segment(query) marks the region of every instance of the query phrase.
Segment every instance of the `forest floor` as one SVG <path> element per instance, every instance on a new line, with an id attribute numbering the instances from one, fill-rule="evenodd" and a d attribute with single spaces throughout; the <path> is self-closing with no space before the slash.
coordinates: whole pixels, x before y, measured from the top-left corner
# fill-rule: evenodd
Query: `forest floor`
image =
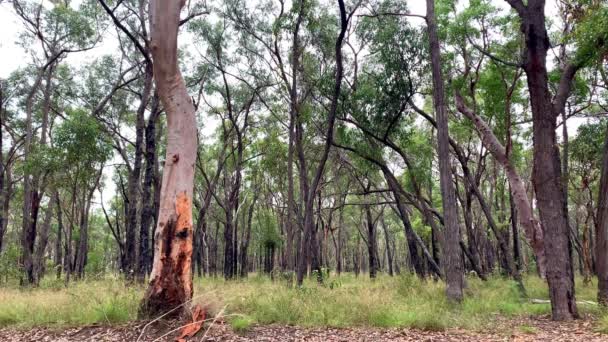
<path id="1" fill-rule="evenodd" d="M 451 342 L 474 341 L 528 341 L 575 342 L 579 341 L 592 342 L 608 341 L 608 336 L 594 330 L 594 322 L 589 317 L 571 322 L 561 323 L 552 322 L 548 317 L 531 317 L 514 320 L 499 320 L 494 327 L 485 331 L 474 331 L 452 328 L 440 331 L 432 331 L 408 328 L 396 328 L 386 329 L 370 327 L 360 328 L 307 328 L 277 325 L 252 326 L 246 331 L 237 333 L 227 324 L 215 324 L 210 327 L 204 327 L 193 337 L 183 341 L 345 341 L 418 341 Z M 174 330 L 176 324 L 164 322 L 150 327 L 141 334 L 144 323 L 113 326 L 90 326 L 65 329 L 41 328 L 20 329 L 8 328 L 0 329 L 0 340 L 8 342 L 43 341 L 54 341 L 58 342 L 69 341 L 87 342 L 116 341 L 124 342 L 131 341 L 176 341 L 177 333 L 164 336 L 168 331 Z"/>
<path id="2" fill-rule="evenodd" d="M 577 280 L 576 296 L 583 319 L 564 323 L 551 322 L 546 283 L 533 276 L 524 278 L 527 296 L 523 296 L 515 283 L 498 276 L 483 282 L 475 278 L 468 278 L 465 300 L 459 306 L 445 301 L 444 284 L 432 280 L 422 281 L 412 276 L 389 277 L 383 274 L 376 280 L 350 274 L 329 278 L 323 286 L 309 281 L 301 288 L 294 288 L 281 281 L 270 281 L 268 277 L 253 275 L 244 280 L 226 282 L 220 279 L 196 279 L 193 303 L 204 308 L 206 323 L 191 342 L 203 339 L 210 341 L 390 341 L 608 341 L 608 313 L 594 303 L 596 292 L 595 283 L 585 285 Z M 8 284 L 0 287 L 0 341 L 136 341 L 141 333 L 141 341 L 174 341 L 182 323 L 175 321 L 156 321 L 152 324 L 137 320 L 137 312 L 143 291 L 143 285 L 128 286 L 119 278 L 104 278 L 95 280 L 91 279 L 64 286 L 61 281 L 45 280 L 38 288 L 24 289 Z"/>

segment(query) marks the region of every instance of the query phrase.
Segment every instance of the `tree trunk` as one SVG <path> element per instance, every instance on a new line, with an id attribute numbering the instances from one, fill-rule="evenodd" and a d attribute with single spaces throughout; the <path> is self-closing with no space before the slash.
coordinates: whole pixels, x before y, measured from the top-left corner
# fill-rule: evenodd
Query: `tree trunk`
<path id="1" fill-rule="evenodd" d="M 330 152 L 333 140 L 335 121 L 343 75 L 342 52 L 342 46 L 348 26 L 348 21 L 345 6 L 343 0 L 338 0 L 340 15 L 340 31 L 335 43 L 336 69 L 334 87 L 329 111 L 328 115 L 326 137 L 323 151 L 312 182 L 309 187 L 307 176 L 308 175 L 304 153 L 302 120 L 297 117 L 296 126 L 296 145 L 300 169 L 300 181 L 301 185 L 300 192 L 303 193 L 304 201 L 304 239 L 301 246 L 301 256 L 298 263 L 297 280 L 297 286 L 302 285 L 307 266 L 306 258 L 310 252 L 313 259 L 313 264 L 318 264 L 317 256 L 317 251 L 312 249 L 316 244 L 316 239 L 313 235 L 314 231 L 314 211 L 313 211 L 315 195 L 324 172 L 326 163 Z M 318 276 L 321 277 L 321 270 L 318 269 Z"/>
<path id="2" fill-rule="evenodd" d="M 501 164 L 508 179 L 514 202 L 517 208 L 520 223 L 523 227 L 527 238 L 531 245 L 537 260 L 541 277 L 545 276 L 546 262 L 543 234 L 540 224 L 534 216 L 530 202 L 527 195 L 525 186 L 519 174 L 508 158 L 505 149 L 500 143 L 487 124 L 477 115 L 473 111 L 466 107 L 460 95 L 456 94 L 456 102 L 459 111 L 473 122 L 482 139 L 483 144 L 492 154 L 497 162 Z"/>
<path id="3" fill-rule="evenodd" d="M 407 241 L 410 259 L 416 273 L 419 277 L 424 278 L 425 274 L 423 263 L 424 260 L 419 257 L 418 252 L 418 246 L 422 251 L 424 256 L 431 267 L 431 269 L 439 278 L 443 278 L 443 275 L 439 266 L 434 260 L 421 238 L 416 233 L 411 225 L 407 211 L 403 202 L 402 195 L 404 191 L 399 182 L 385 164 L 381 169 L 389 187 L 393 193 L 396 204 L 397 212 L 404 226 L 404 231 Z"/>
<path id="4" fill-rule="evenodd" d="M 156 214 L 155 212 L 154 197 L 151 191 L 157 192 L 159 189 L 153 186 L 157 183 L 156 170 L 156 166 L 158 158 L 156 146 L 156 124 L 160 114 L 159 101 L 158 94 L 155 93 L 152 102 L 152 106 L 145 130 L 145 162 L 144 179 L 142 191 L 142 210 L 140 222 L 140 245 L 139 266 L 138 268 L 140 277 L 145 277 L 150 270 L 151 266 L 150 240 L 149 236 L 150 228 Z"/>
<path id="5" fill-rule="evenodd" d="M 385 223 L 383 218 L 381 221 L 385 238 L 386 249 L 387 257 L 388 268 L 389 276 L 393 276 L 394 275 L 393 264 L 393 252 L 391 249 L 390 237 L 388 233 L 388 230 Z"/>
<path id="6" fill-rule="evenodd" d="M 376 278 L 378 267 L 377 252 L 377 248 L 376 227 L 373 220 L 369 203 L 365 207 L 366 222 L 367 230 L 367 236 L 369 264 L 369 275 L 371 279 Z"/>
<path id="7" fill-rule="evenodd" d="M 437 124 L 437 139 L 440 180 L 445 227 L 444 261 L 443 266 L 445 271 L 446 287 L 446 294 L 449 300 L 460 302 L 463 298 L 464 276 L 463 264 L 460 249 L 460 231 L 455 193 L 451 172 L 449 149 L 448 114 L 445 99 L 443 79 L 441 68 L 441 60 L 434 6 L 434 0 L 427 0 L 427 13 L 426 17 L 429 39 L 433 81 L 433 99 Z"/>
<path id="8" fill-rule="evenodd" d="M 259 193 L 256 191 L 253 198 L 252 202 L 249 207 L 247 215 L 247 221 L 244 236 L 241 241 L 241 250 L 239 255 L 240 259 L 240 278 L 246 278 L 248 274 L 247 253 L 249 244 L 251 237 L 251 232 L 253 215 L 255 206 Z"/>
<path id="9" fill-rule="evenodd" d="M 595 245 L 596 257 L 596 268 L 598 279 L 598 302 L 605 306 L 608 306 L 608 124 L 607 126 L 604 147 L 598 198 L 596 228 L 596 241 Z"/>
<path id="10" fill-rule="evenodd" d="M 45 215 L 37 242 L 34 261 L 35 260 L 34 268 L 35 280 L 34 284 L 38 285 L 43 277 L 45 272 L 45 255 L 51 223 L 52 218 L 53 206 L 56 202 L 51 198 L 45 211 Z"/>
<path id="11" fill-rule="evenodd" d="M 57 232 L 55 244 L 55 260 L 56 276 L 59 280 L 61 276 L 62 266 L 62 259 L 63 251 L 62 238 L 64 233 L 62 217 L 62 213 L 61 204 L 58 191 L 55 190 L 52 201 L 55 201 L 55 205 L 57 217 Z"/>
<path id="12" fill-rule="evenodd" d="M 154 76 L 159 96 L 167 114 L 167 138 L 166 155 L 161 188 L 159 218 L 155 233 L 155 249 L 153 265 L 149 285 L 144 297 L 140 312 L 144 316 L 153 316 L 176 308 L 191 299 L 193 291 L 192 287 L 191 264 L 193 231 L 192 222 L 192 198 L 197 146 L 197 126 L 194 107 L 178 67 L 177 48 L 177 40 L 181 9 L 185 2 L 150 0 L 150 11 L 151 45 L 154 69 Z M 183 310 L 173 310 L 175 316 Z"/>
<path id="13" fill-rule="evenodd" d="M 579 67 L 575 65 L 568 65 L 562 72 L 557 92 L 553 102 L 549 89 L 546 62 L 547 52 L 551 46 L 545 24 L 545 0 L 529 0 L 526 5 L 520 0 L 508 0 L 521 18 L 521 30 L 525 38 L 524 64 L 523 68 L 526 73 L 533 121 L 534 160 L 533 181 L 538 207 L 543 228 L 546 260 L 546 274 L 552 306 L 552 319 L 557 320 L 569 320 L 578 317 L 575 295 L 574 280 L 571 257 L 570 235 L 565 208 L 565 198 L 559 152 L 556 140 L 556 118 L 564 109 L 564 104 L 570 92 L 572 81 Z"/>

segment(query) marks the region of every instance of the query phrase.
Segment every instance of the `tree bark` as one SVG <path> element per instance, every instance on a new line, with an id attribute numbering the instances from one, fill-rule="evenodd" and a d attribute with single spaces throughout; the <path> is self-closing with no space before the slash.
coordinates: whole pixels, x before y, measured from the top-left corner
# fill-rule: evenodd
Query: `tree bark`
<path id="1" fill-rule="evenodd" d="M 241 240 L 240 253 L 239 255 L 240 259 L 240 274 L 239 272 L 241 278 L 246 278 L 248 274 L 247 254 L 250 240 L 251 238 L 252 220 L 255 206 L 259 193 L 255 192 L 254 196 L 248 210 L 247 217 L 246 230 L 244 236 Z"/>
<path id="2" fill-rule="evenodd" d="M 55 203 L 54 199 L 50 199 L 45 211 L 45 215 L 37 242 L 35 254 L 35 262 L 34 267 L 35 280 L 34 284 L 38 285 L 43 277 L 45 272 L 45 258 L 44 258 L 47 246 L 48 240 L 52 217 L 53 207 Z"/>
<path id="3" fill-rule="evenodd" d="M 607 126 L 604 147 L 598 198 L 596 228 L 596 241 L 595 245 L 596 255 L 596 268 L 598 279 L 598 302 L 604 306 L 608 306 L 608 124 Z"/>
<path id="4" fill-rule="evenodd" d="M 383 231 L 385 238 L 386 249 L 387 255 L 387 259 L 389 276 L 393 276 L 394 275 L 393 262 L 393 255 L 394 251 L 391 248 L 390 235 L 389 237 L 388 231 L 384 218 L 382 218 L 381 222 L 382 228 L 383 226 Z"/>
<path id="5" fill-rule="evenodd" d="M 128 178 L 128 204 L 126 228 L 126 252 L 129 263 L 129 267 L 135 272 L 133 273 L 129 270 L 126 274 L 128 279 L 136 274 L 139 280 L 143 282 L 147 273 L 148 249 L 148 230 L 144 228 L 143 224 L 139 225 L 139 239 L 135 238 L 138 231 L 138 221 L 137 217 L 140 200 L 145 201 L 149 201 L 149 193 L 147 198 L 140 195 L 141 177 L 144 154 L 149 153 L 144 148 L 144 133 L 147 137 L 149 132 L 144 132 L 146 128 L 144 115 L 152 92 L 153 70 L 153 66 L 146 62 L 144 78 L 144 85 L 139 106 L 136 113 L 136 128 L 135 155 L 132 169 Z M 136 253 L 136 241 L 139 240 L 139 253 Z M 146 173 L 147 173 L 149 165 L 146 165 Z"/>
<path id="6" fill-rule="evenodd" d="M 370 205 L 366 204 L 364 209 L 366 217 L 367 237 L 368 252 L 369 268 L 369 275 L 371 279 L 376 278 L 378 268 L 377 251 L 378 248 L 377 245 L 376 226 L 373 219 L 371 212 Z"/>
<path id="7" fill-rule="evenodd" d="M 55 190 L 52 201 L 55 201 L 55 205 L 57 217 L 57 229 L 55 245 L 55 260 L 56 276 L 59 280 L 61 276 L 62 266 L 62 261 L 63 249 L 62 240 L 64 233 L 62 217 L 62 213 L 61 204 L 58 191 Z"/>
<path id="8" fill-rule="evenodd" d="M 446 281 L 446 294 L 449 300 L 459 302 L 463 300 L 464 270 L 460 249 L 460 230 L 458 219 L 457 205 L 451 171 L 449 149 L 448 114 L 445 102 L 444 86 L 441 65 L 440 47 L 438 37 L 434 6 L 434 0 L 427 0 L 427 13 L 426 17 L 430 48 L 433 84 L 433 99 L 437 124 L 437 140 L 441 190 L 443 202 L 443 210 L 445 221 L 445 232 L 444 259 L 443 263 Z"/>
<path id="9" fill-rule="evenodd" d="M 140 312 L 143 316 L 151 316 L 166 312 L 184 304 L 191 299 L 193 291 L 192 287 L 191 264 L 193 231 L 192 222 L 192 198 L 197 146 L 197 139 L 195 110 L 178 66 L 177 40 L 181 11 L 184 1 L 172 1 L 150 0 L 150 13 L 151 47 L 153 59 L 155 81 L 160 98 L 167 114 L 167 138 L 166 155 L 161 188 L 159 217 L 155 233 L 155 251 L 150 281 L 143 300 Z M 183 311 L 175 309 L 171 314 L 176 315 Z"/>
<path id="10" fill-rule="evenodd" d="M 545 250 L 543 236 L 543 232 L 539 223 L 534 216 L 530 202 L 527 195 L 525 186 L 518 172 L 508 158 L 505 148 L 500 143 L 488 125 L 476 114 L 465 105 L 463 100 L 459 94 L 455 94 L 456 102 L 459 111 L 473 122 L 482 139 L 483 144 L 492 154 L 497 162 L 501 164 L 505 171 L 512 192 L 513 200 L 517 208 L 520 223 L 524 228 L 525 234 L 532 247 L 534 253 L 537 260 L 540 275 L 544 278 L 545 274 L 546 264 Z"/>
<path id="11" fill-rule="evenodd" d="M 576 303 L 571 254 L 570 235 L 565 208 L 565 198 L 559 152 L 556 140 L 556 118 L 564 109 L 564 105 L 570 93 L 572 81 L 580 65 L 568 64 L 562 71 L 556 95 L 553 100 L 549 89 L 546 62 L 547 53 L 550 47 L 550 43 L 545 23 L 545 0 L 529 0 L 526 5 L 520 0 L 507 0 L 520 17 L 521 29 L 525 39 L 524 59 L 523 68 L 526 73 L 533 121 L 533 138 L 534 142 L 533 155 L 534 165 L 532 178 L 543 228 L 546 259 L 546 274 L 552 306 L 552 320 L 570 320 L 578 317 Z"/>
<path id="12" fill-rule="evenodd" d="M 139 265 L 138 269 L 141 277 L 145 277 L 150 270 L 151 266 L 150 240 L 149 235 L 151 223 L 155 221 L 155 200 L 152 191 L 157 192 L 159 189 L 156 168 L 158 157 L 156 145 L 156 127 L 157 121 L 160 115 L 159 100 L 158 95 L 154 94 L 152 101 L 152 106 L 145 130 L 145 162 L 144 179 L 142 191 L 142 202 L 143 206 L 140 221 L 140 246 Z"/>

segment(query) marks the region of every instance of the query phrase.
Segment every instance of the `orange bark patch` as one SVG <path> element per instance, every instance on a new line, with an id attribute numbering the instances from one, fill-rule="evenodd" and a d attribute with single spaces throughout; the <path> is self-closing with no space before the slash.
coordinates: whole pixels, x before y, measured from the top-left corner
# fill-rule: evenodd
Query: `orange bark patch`
<path id="1" fill-rule="evenodd" d="M 180 238 L 185 238 L 189 237 L 189 233 L 192 228 L 192 208 L 190 199 L 185 192 L 177 194 L 176 203 L 177 222 L 176 231 L 176 235 Z"/>
<path id="2" fill-rule="evenodd" d="M 158 270 L 157 276 L 151 279 L 141 310 L 143 316 L 157 315 L 178 307 L 192 298 L 191 259 L 192 251 L 192 203 L 185 191 L 177 195 L 175 199 L 175 212 L 166 218 L 165 222 L 158 223 L 162 227 L 156 239 L 160 245 L 159 251 L 162 255 L 159 264 L 155 265 Z M 178 316 L 183 310 L 174 310 L 170 316 Z"/>

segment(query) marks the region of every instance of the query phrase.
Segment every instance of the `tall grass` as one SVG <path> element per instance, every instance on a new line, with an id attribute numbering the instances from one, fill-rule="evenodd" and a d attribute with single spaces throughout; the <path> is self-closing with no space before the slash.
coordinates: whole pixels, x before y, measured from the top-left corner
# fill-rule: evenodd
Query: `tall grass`
<path id="1" fill-rule="evenodd" d="M 133 287 L 125 287 L 123 282 L 113 279 L 108 279 L 101 281 L 87 281 L 71 283 L 66 289 L 62 284 L 45 282 L 38 288 L 29 289 L 9 288 L 0 288 L 0 326 L 13 326 L 20 327 L 41 326 L 60 327 L 86 325 L 99 323 L 104 324 L 112 324 L 125 322 L 136 319 L 139 301 L 141 297 L 142 289 Z"/>
<path id="2" fill-rule="evenodd" d="M 307 280 L 302 288 L 291 288 L 281 281 L 272 282 L 267 277 L 254 275 L 245 280 L 229 281 L 205 278 L 195 280 L 195 300 L 207 306 L 214 313 L 224 307 L 235 330 L 245 330 L 252 324 L 269 324 L 273 323 L 313 327 L 323 326 L 338 327 L 370 326 L 379 327 L 412 327 L 431 330 L 441 330 L 452 327 L 477 330 L 492 324 L 495 317 L 515 317 L 550 313 L 549 304 L 531 304 L 529 300 L 521 297 L 515 282 L 498 277 L 490 278 L 486 283 L 474 278 L 468 278 L 465 301 L 460 305 L 452 304 L 445 299 L 443 283 L 430 280 L 424 281 L 412 276 L 389 277 L 383 274 L 373 281 L 364 276 L 357 278 L 347 273 L 339 277 L 332 277 L 327 282 L 332 286 L 322 286 L 311 280 Z M 126 287 L 121 279 L 108 278 L 74 283 L 66 288 L 63 284 L 47 280 L 37 289 L 0 288 L 0 326 L 30 327 L 35 326 L 61 327 L 91 324 L 116 324 L 135 320 L 140 299 L 143 293 L 143 286 Z M 529 298 L 548 299 L 547 283 L 535 277 L 524 279 Z M 585 286 L 577 282 L 577 300 L 594 300 L 596 288 L 594 284 Z M 580 311 L 598 316 L 602 315 L 598 306 L 580 305 Z M 608 328 L 608 318 L 602 318 L 599 324 Z"/>

